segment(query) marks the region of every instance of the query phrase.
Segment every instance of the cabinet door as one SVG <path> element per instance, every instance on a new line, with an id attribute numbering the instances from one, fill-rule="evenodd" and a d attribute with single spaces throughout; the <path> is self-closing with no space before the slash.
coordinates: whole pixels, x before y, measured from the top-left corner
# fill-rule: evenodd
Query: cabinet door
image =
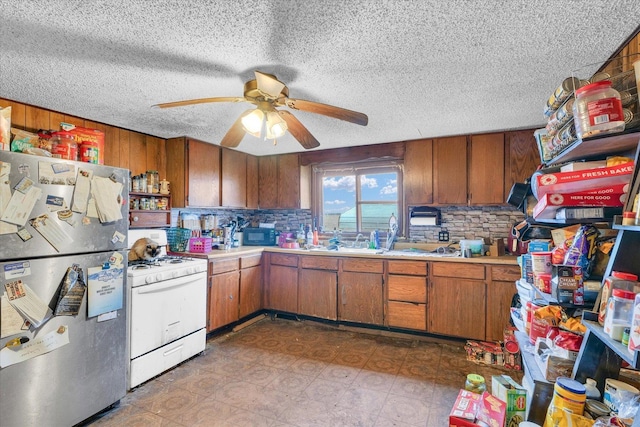
<path id="1" fill-rule="evenodd" d="M 439 277 L 433 277 L 429 286 L 428 301 L 428 329 L 430 333 L 482 340 L 485 336 L 485 300 L 486 294 L 484 281 L 455 278 Z"/>
<path id="2" fill-rule="evenodd" d="M 425 331 L 426 329 L 426 304 L 397 301 L 388 301 L 388 323 L 390 327 L 396 327 L 413 329 Z"/>
<path id="3" fill-rule="evenodd" d="M 480 205 L 505 204 L 504 191 L 504 133 L 493 133 L 491 134 L 472 135 L 470 140 L 468 187 L 469 201 L 471 205 Z"/>
<path id="4" fill-rule="evenodd" d="M 214 145 L 190 139 L 188 142 L 188 152 L 187 195 L 188 206 L 193 207 L 215 207 L 220 206 L 220 148 Z"/>
<path id="5" fill-rule="evenodd" d="M 435 139 L 433 147 L 434 199 L 434 203 L 438 204 L 459 205 L 463 205 L 467 204 L 467 141 L 466 136 L 456 136 L 458 137 L 441 138 Z"/>
<path id="6" fill-rule="evenodd" d="M 259 185 L 259 207 L 263 209 L 276 208 L 278 207 L 278 157 L 274 155 L 275 156 L 263 156 L 258 159 Z"/>
<path id="7" fill-rule="evenodd" d="M 208 330 L 210 331 L 226 325 L 238 320 L 239 313 L 238 309 L 239 305 L 239 272 L 237 270 L 211 276 L 211 283 L 209 293 L 209 321 Z"/>
<path id="8" fill-rule="evenodd" d="M 296 209 L 300 209 L 300 171 L 298 154 L 285 154 L 279 156 L 278 161 L 278 208 Z"/>
<path id="9" fill-rule="evenodd" d="M 221 173 L 221 205 L 225 207 L 239 207 L 244 208 L 247 204 L 247 154 L 237 151 L 223 148 L 221 151 L 222 160 Z"/>
<path id="10" fill-rule="evenodd" d="M 240 272 L 240 286 L 239 317 L 242 318 L 256 312 L 262 308 L 262 297 L 261 274 L 261 268 L 259 265 L 241 269 Z"/>
<path id="11" fill-rule="evenodd" d="M 528 130 L 505 132 L 505 167 L 504 201 L 505 202 L 514 183 L 523 183 L 527 178 L 531 177 L 532 172 L 535 171 L 540 163 L 540 159 L 534 135 L 534 129 Z"/>
<path id="12" fill-rule="evenodd" d="M 258 163 L 258 157 L 250 155 L 247 155 L 246 162 L 247 167 L 246 174 L 247 179 L 246 190 L 246 204 L 247 208 L 258 208 L 259 204 L 259 186 Z"/>
<path id="13" fill-rule="evenodd" d="M 417 141 L 410 141 L 405 143 L 404 170 L 403 178 L 404 188 L 404 193 L 407 205 L 414 205 L 429 204 L 433 203 L 433 167 L 432 163 L 433 155 L 433 140 L 419 140 Z"/>
<path id="14" fill-rule="evenodd" d="M 383 281 L 381 274 L 373 273 L 343 272 L 339 273 L 338 290 L 338 311 L 339 319 L 343 321 L 349 321 L 368 324 L 383 325 L 384 320 Z"/>
<path id="15" fill-rule="evenodd" d="M 493 281 L 487 285 L 487 306 L 486 333 L 485 340 L 490 341 L 502 341 L 504 338 L 504 329 L 510 325 L 510 309 L 512 298 L 517 291 L 515 281 Z"/>
<path id="16" fill-rule="evenodd" d="M 296 313 L 298 305 L 298 297 L 297 293 L 298 283 L 298 271 L 297 267 L 290 267 L 271 264 L 269 271 L 268 296 L 268 308 L 292 313 Z"/>
<path id="17" fill-rule="evenodd" d="M 335 271 L 304 269 L 301 269 L 299 278 L 298 289 L 298 296 L 299 302 L 298 313 L 300 314 L 333 320 L 337 320 L 337 274 Z"/>

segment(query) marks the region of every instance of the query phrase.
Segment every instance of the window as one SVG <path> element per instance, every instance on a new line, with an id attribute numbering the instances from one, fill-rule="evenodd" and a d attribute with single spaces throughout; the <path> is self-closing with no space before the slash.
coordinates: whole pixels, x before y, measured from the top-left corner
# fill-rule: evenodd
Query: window
<path id="1" fill-rule="evenodd" d="M 394 162 L 383 163 L 363 163 L 352 166 L 344 165 L 324 165 L 314 167 L 314 215 L 319 219 L 319 223 L 326 233 L 335 229 L 345 232 L 359 232 L 368 233 L 376 229 L 386 231 L 389 227 L 390 219 L 393 215 L 401 228 L 399 221 L 402 217 L 402 167 L 400 163 Z"/>

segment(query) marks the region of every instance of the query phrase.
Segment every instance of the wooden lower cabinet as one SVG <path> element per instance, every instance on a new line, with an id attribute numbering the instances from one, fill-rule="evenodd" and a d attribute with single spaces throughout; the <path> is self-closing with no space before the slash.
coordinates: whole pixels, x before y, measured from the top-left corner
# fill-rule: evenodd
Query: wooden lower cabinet
<path id="1" fill-rule="evenodd" d="M 512 298 L 517 291 L 515 282 L 520 279 L 520 268 L 517 266 L 492 266 L 487 268 L 490 273 L 491 280 L 488 284 L 487 289 L 487 296 L 486 331 L 485 340 L 490 341 L 502 341 L 504 338 L 504 329 L 510 325 L 510 309 Z"/>
<path id="2" fill-rule="evenodd" d="M 435 334 L 482 340 L 485 338 L 486 313 L 486 290 L 484 265 L 473 264 L 434 262 L 431 269 L 431 277 L 428 293 L 429 306 L 428 313 L 428 331 Z"/>
<path id="3" fill-rule="evenodd" d="M 256 255 L 240 257 L 240 288 L 239 311 L 239 318 L 245 317 L 262 309 L 262 281 L 261 254 Z"/>
<path id="4" fill-rule="evenodd" d="M 275 310 L 293 313 L 297 313 L 298 305 L 298 267 L 271 264 L 269 271 L 269 286 L 267 301 L 267 308 Z"/>
<path id="5" fill-rule="evenodd" d="M 239 319 L 238 305 L 239 301 L 239 282 L 240 274 L 238 270 L 217 274 L 210 277 L 209 302 L 210 307 L 209 314 L 208 330 L 214 330 L 218 328 L 234 322 Z"/>
<path id="6" fill-rule="evenodd" d="M 420 261 L 395 261 L 388 261 L 388 278 L 387 282 L 388 302 L 388 326 L 413 329 L 425 331 L 427 326 L 426 318 L 427 314 L 427 263 Z"/>
<path id="7" fill-rule="evenodd" d="M 301 269 L 299 274 L 298 291 L 298 314 L 312 316 L 325 319 L 333 320 L 337 320 L 337 272 L 333 271 L 328 271 L 308 269 Z"/>
<path id="8" fill-rule="evenodd" d="M 379 260 L 354 258 L 341 260 L 342 267 L 338 274 L 338 320 L 377 325 L 384 325 L 383 261 Z"/>

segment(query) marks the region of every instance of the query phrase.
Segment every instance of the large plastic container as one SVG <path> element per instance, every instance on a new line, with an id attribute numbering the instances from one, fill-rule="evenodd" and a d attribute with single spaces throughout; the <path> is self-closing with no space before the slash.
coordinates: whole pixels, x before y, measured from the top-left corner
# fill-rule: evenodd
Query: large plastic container
<path id="1" fill-rule="evenodd" d="M 620 95 L 618 91 L 612 88 L 611 81 L 603 80 L 582 87 L 576 90 L 575 94 L 576 98 L 573 107 L 573 111 L 576 136 L 580 139 L 594 136 L 600 134 L 618 133 L 624 131 L 625 127 L 624 117 Z"/>
<path id="2" fill-rule="evenodd" d="M 586 389 L 584 385 L 575 380 L 565 377 L 558 377 L 554 386 L 554 391 L 551 403 L 548 408 L 547 415 L 545 419 L 544 427 L 551 427 L 555 425 L 555 421 L 565 416 L 563 411 L 567 410 L 574 414 L 583 415 L 586 398 Z"/>
<path id="3" fill-rule="evenodd" d="M 66 131 L 53 132 L 51 139 L 51 149 L 52 157 L 76 161 L 78 158 L 78 146 L 75 140 L 75 136 L 71 133 Z"/>
<path id="4" fill-rule="evenodd" d="M 631 317 L 631 325 L 630 330 L 628 348 L 632 355 L 634 351 L 640 350 L 640 293 L 637 293 L 635 298 L 633 311 Z"/>
<path id="5" fill-rule="evenodd" d="M 604 325 L 607 307 L 607 303 L 612 293 L 613 289 L 622 289 L 638 293 L 639 289 L 635 289 L 638 285 L 638 276 L 634 274 L 616 271 L 612 271 L 610 276 L 606 277 L 603 283 L 600 302 L 598 320 L 601 325 Z"/>
<path id="6" fill-rule="evenodd" d="M 604 330 L 612 339 L 620 342 L 625 328 L 631 327 L 631 317 L 636 294 L 633 292 L 620 289 L 614 289 L 610 298 L 607 304 L 607 308 L 604 326 Z"/>

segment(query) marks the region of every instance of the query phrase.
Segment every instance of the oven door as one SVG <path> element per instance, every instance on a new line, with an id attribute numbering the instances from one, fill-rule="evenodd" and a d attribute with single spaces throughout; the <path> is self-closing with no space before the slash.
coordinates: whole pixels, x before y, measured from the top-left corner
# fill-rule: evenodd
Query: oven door
<path id="1" fill-rule="evenodd" d="M 131 293 L 130 338 L 130 358 L 133 359 L 166 344 L 205 327 L 206 323 L 206 317 L 207 285 L 206 272 L 195 274 L 132 288 Z"/>

